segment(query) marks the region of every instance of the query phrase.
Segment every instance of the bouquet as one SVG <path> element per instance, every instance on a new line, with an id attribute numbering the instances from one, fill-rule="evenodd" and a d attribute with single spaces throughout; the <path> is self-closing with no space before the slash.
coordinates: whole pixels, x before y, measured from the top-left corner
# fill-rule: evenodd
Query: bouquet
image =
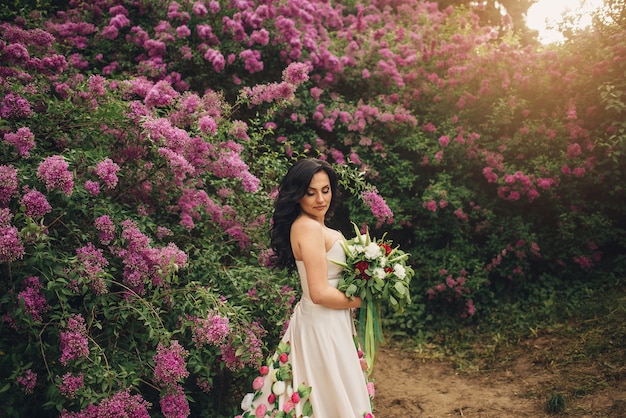
<path id="1" fill-rule="evenodd" d="M 344 267 L 344 271 L 337 288 L 350 298 L 357 296 L 363 299 L 357 320 L 357 331 L 368 365 L 368 373 L 371 373 L 379 343 L 383 341 L 382 330 L 380 316 L 381 303 L 385 303 L 393 312 L 401 312 L 411 301 L 410 296 L 409 285 L 414 273 L 413 269 L 405 263 L 409 255 L 398 248 L 392 248 L 391 242 L 384 240 L 385 236 L 378 240 L 370 237 L 368 229 L 365 234 L 361 234 L 357 226 L 353 224 L 357 236 L 349 240 L 343 240 L 341 244 L 346 255 L 346 263 L 332 261 Z"/>

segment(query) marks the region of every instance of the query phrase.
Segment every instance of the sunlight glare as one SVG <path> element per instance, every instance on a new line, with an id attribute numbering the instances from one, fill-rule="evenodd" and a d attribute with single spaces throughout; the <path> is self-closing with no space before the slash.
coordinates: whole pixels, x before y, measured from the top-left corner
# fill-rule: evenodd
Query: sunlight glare
<path id="1" fill-rule="evenodd" d="M 564 40 L 563 36 L 558 30 L 547 28 L 555 25 L 562 20 L 562 15 L 577 12 L 584 14 L 579 23 L 578 27 L 582 29 L 591 24 L 591 13 L 603 5 L 603 0 L 539 0 L 531 6 L 528 10 L 526 18 L 527 26 L 538 31 L 538 39 L 544 45 L 549 43 L 560 42 Z"/>

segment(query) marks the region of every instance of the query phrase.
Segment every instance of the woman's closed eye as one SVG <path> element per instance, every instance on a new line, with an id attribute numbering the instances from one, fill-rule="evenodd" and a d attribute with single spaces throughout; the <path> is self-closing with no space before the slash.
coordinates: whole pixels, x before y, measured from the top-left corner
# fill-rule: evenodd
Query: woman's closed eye
<path id="1" fill-rule="evenodd" d="M 323 194 L 328 194 L 330 192 L 330 188 L 325 188 L 321 190 Z M 317 193 L 314 191 L 309 191 L 305 194 L 307 194 L 307 196 L 313 196 Z"/>

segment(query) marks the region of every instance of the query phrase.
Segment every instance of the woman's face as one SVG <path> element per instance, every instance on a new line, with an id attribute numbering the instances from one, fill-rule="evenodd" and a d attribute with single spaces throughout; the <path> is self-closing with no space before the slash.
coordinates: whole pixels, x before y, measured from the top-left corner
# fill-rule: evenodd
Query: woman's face
<path id="1" fill-rule="evenodd" d="M 303 214 L 305 214 L 315 219 L 323 221 L 328 210 L 332 199 L 332 190 L 328 174 L 324 171 L 318 171 L 313 177 L 305 194 L 299 202 Z"/>

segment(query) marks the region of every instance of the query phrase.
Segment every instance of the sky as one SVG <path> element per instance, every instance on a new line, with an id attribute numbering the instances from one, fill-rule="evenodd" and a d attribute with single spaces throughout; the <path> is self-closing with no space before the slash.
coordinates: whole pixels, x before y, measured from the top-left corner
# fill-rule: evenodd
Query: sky
<path id="1" fill-rule="evenodd" d="M 572 12 L 579 10 L 586 12 L 586 16 L 581 20 L 581 27 L 585 27 L 591 23 L 591 19 L 590 12 L 596 9 L 602 5 L 602 0 L 539 0 L 529 8 L 527 15 L 527 25 L 528 27 L 539 31 L 539 41 L 545 44 L 562 41 L 563 37 L 558 31 L 546 29 L 546 20 L 553 22 L 557 22 L 560 20 L 562 13 L 567 11 Z"/>

